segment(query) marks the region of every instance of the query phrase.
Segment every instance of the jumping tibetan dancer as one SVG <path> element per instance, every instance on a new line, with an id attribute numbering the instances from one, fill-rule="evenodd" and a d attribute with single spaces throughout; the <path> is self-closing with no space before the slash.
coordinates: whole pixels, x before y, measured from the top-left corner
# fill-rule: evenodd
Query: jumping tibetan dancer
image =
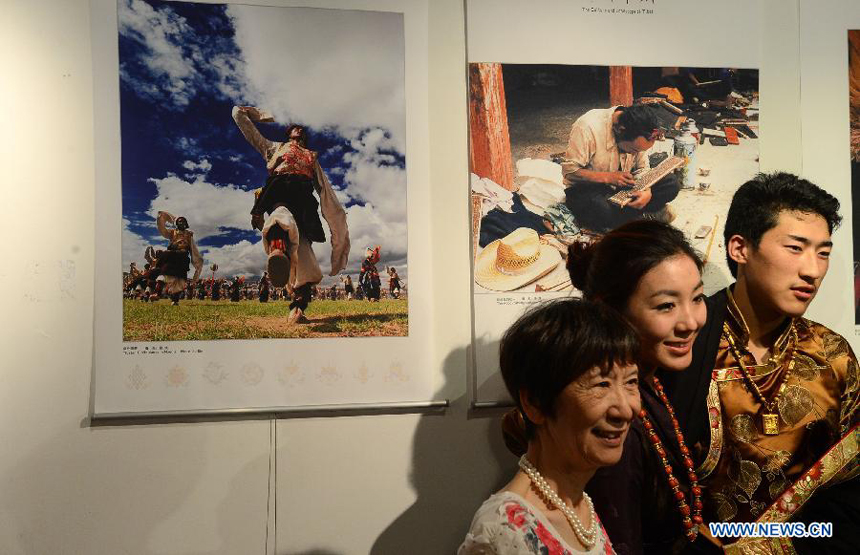
<path id="1" fill-rule="evenodd" d="M 312 242 L 325 242 L 325 234 L 319 217 L 318 206 L 329 226 L 332 251 L 330 276 L 337 275 L 346 265 L 350 244 L 345 212 L 320 165 L 317 153 L 307 148 L 307 133 L 304 127 L 293 124 L 287 128 L 285 143 L 267 140 L 257 129 L 256 123 L 274 121 L 272 116 L 254 107 L 246 106 L 235 106 L 232 111 L 233 118 L 245 138 L 264 158 L 268 172 L 265 186 L 256 192 L 254 205 L 251 211 L 251 226 L 262 231 L 263 247 L 268 257 L 267 268 L 272 287 L 286 287 L 292 298 L 289 319 L 290 323 L 303 323 L 308 321 L 304 314 L 311 299 L 311 287 L 322 281 L 322 273 L 312 248 Z M 314 190 L 320 198 L 318 203 L 313 194 Z"/>
<path id="2" fill-rule="evenodd" d="M 165 281 L 166 291 L 170 297 L 173 305 L 178 305 L 181 294 L 184 290 L 187 282 L 187 274 L 191 264 L 196 269 L 192 280 L 196 281 L 202 271 L 203 259 L 197 248 L 186 218 L 182 217 L 177 218 L 165 211 L 158 211 L 157 226 L 159 231 L 169 242 L 167 250 L 162 253 L 159 261 Z M 175 228 L 169 228 L 167 224 L 174 224 Z"/>

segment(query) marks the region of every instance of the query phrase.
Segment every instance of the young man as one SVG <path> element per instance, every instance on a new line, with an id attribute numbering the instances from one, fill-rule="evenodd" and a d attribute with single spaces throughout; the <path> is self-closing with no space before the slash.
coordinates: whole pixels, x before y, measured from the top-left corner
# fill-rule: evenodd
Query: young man
<path id="1" fill-rule="evenodd" d="M 666 123 L 661 117 L 662 107 L 642 104 L 629 107 L 617 106 L 606 109 L 592 109 L 579 118 L 572 125 L 568 147 L 561 162 L 566 186 L 566 204 L 581 226 L 600 232 L 612 229 L 630 220 L 648 217 L 669 221 L 671 217 L 665 206 L 676 197 L 680 189 L 680 182 L 672 173 L 648 189 L 635 193 L 635 199 L 623 208 L 607 200 L 619 189 L 633 187 L 637 176 L 649 169 L 649 160 L 646 153 L 655 143 Z"/>
<path id="2" fill-rule="evenodd" d="M 855 552 L 860 528 L 860 490 L 857 475 L 858 364 L 846 340 L 824 326 L 802 318 L 827 273 L 832 245 L 831 234 L 841 221 L 837 199 L 813 184 L 788 173 L 761 174 L 740 187 L 731 202 L 724 233 L 729 268 L 737 279 L 734 285 L 710 297 L 708 322 L 696 341 L 693 362 L 688 371 L 661 375 L 695 458 L 699 480 L 704 492 L 706 522 L 834 522 L 832 539 L 749 538 L 720 538 L 726 553 Z"/>

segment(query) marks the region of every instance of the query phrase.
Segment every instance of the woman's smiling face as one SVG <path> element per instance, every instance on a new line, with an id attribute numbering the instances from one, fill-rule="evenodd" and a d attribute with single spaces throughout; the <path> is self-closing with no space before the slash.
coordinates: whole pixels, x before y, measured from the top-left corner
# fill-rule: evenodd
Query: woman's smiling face
<path id="1" fill-rule="evenodd" d="M 643 275 L 627 304 L 625 315 L 639 334 L 642 346 L 641 355 L 644 364 L 670 370 L 684 370 L 691 364 L 693 343 L 706 318 L 706 310 L 701 275 L 694 261 L 685 255 L 680 254 L 666 259 Z"/>
<path id="2" fill-rule="evenodd" d="M 620 460 L 624 443 L 631 421 L 641 408 L 638 386 L 638 368 L 634 365 L 615 365 L 607 371 L 600 368 L 593 368 L 572 382 L 560 393 L 555 402 L 555 415 L 544 419 L 539 434 L 543 435 L 542 441 L 552 446 L 551 451 L 559 457 L 558 465 L 580 471 L 593 471 L 600 467 L 614 465 Z"/>

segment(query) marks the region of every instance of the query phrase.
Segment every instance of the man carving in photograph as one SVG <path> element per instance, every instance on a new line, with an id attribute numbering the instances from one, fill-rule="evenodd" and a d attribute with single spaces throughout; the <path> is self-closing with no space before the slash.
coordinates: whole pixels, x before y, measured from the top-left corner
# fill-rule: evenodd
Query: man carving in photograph
<path id="1" fill-rule="evenodd" d="M 623 208 L 607 200 L 618 190 L 635 186 L 635 178 L 649 169 L 649 161 L 646 153 L 660 136 L 664 123 L 660 117 L 660 107 L 642 104 L 629 107 L 617 106 L 605 109 L 591 109 L 576 120 L 572 126 L 568 146 L 562 161 L 562 170 L 566 187 L 566 204 L 581 226 L 599 232 L 606 231 L 631 220 L 645 217 L 667 221 L 671 220 L 666 205 L 678 195 L 680 183 L 671 173 L 650 188 L 633 193 L 633 200 Z"/>

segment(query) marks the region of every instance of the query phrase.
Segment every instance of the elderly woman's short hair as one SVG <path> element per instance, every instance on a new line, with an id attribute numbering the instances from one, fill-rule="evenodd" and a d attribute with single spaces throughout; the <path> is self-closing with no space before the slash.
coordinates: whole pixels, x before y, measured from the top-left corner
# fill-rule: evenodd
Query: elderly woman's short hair
<path id="1" fill-rule="evenodd" d="M 500 345 L 500 360 L 501 372 L 508 391 L 521 411 L 520 390 L 524 393 L 529 402 L 548 417 L 554 417 L 557 398 L 567 386 L 588 371 L 596 367 L 608 372 L 616 365 L 633 364 L 639 351 L 639 344 L 636 332 L 616 311 L 602 304 L 578 299 L 563 299 L 542 304 L 524 314 L 505 332 Z M 526 419 L 526 434 L 530 439 L 533 435 L 535 426 Z"/>

